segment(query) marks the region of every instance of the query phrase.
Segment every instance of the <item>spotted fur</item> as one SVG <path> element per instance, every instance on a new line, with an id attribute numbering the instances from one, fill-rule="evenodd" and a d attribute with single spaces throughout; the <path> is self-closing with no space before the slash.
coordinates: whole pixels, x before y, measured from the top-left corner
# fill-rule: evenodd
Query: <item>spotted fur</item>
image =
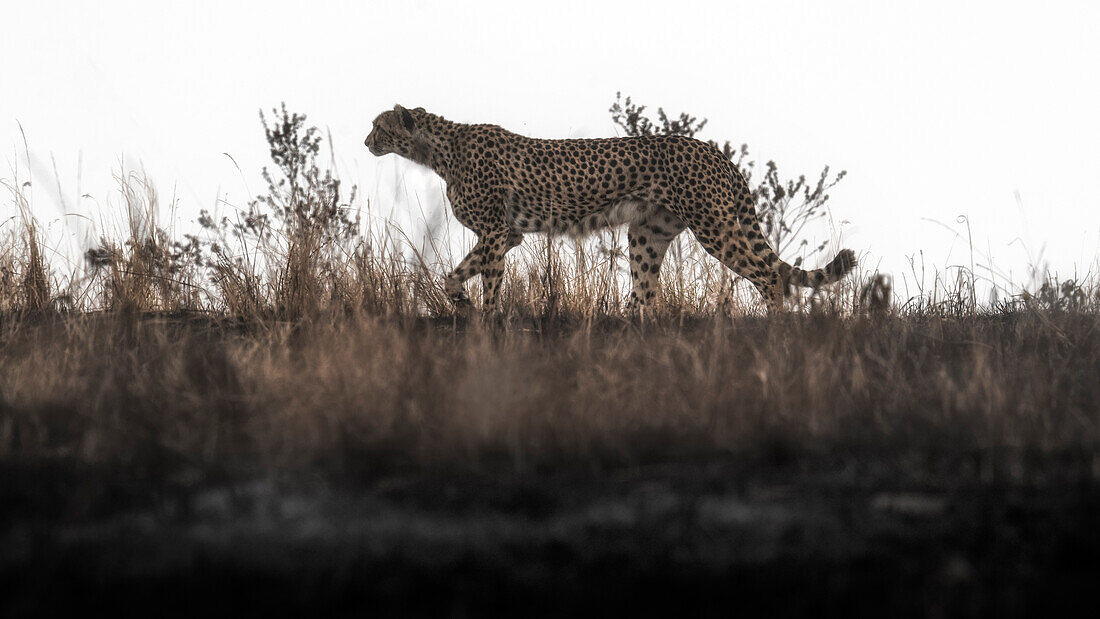
<path id="1" fill-rule="evenodd" d="M 747 182 L 733 163 L 712 145 L 684 136 L 549 140 L 524 137 L 494 125 L 455 123 L 419 108 L 411 110 L 398 106 L 379 115 L 364 143 L 374 155 L 397 154 L 434 169 L 445 181 L 455 217 L 479 236 L 474 248 L 446 278 L 446 290 L 457 305 L 469 304 L 464 281 L 481 274 L 486 309 L 495 309 L 507 251 L 521 243 L 523 233 L 538 232 L 579 236 L 604 228 L 627 224 L 632 282 L 632 306 L 643 308 L 656 296 L 659 272 L 669 243 L 686 228 L 690 228 L 705 250 L 756 286 L 770 308 L 778 308 L 791 286 L 819 286 L 837 281 L 855 268 L 855 254 L 844 249 L 823 269 L 806 271 L 781 261 L 762 233 Z"/>

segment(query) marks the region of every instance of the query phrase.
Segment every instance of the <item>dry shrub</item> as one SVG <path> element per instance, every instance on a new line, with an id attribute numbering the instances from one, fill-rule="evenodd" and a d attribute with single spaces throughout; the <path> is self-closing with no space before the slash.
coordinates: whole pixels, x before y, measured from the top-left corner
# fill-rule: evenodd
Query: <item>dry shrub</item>
<path id="1" fill-rule="evenodd" d="M 0 249 L 0 311 L 40 314 L 51 309 L 49 269 L 42 253 L 38 225 L 33 215 L 28 199 L 17 179 L 13 182 L 0 181 L 7 188 L 18 213 L 18 229 L 3 239 Z"/>
<path id="2" fill-rule="evenodd" d="M 85 252 L 85 260 L 91 272 L 86 290 L 95 291 L 97 299 L 91 301 L 92 306 L 125 313 L 197 311 L 204 309 L 203 292 L 195 261 L 187 254 L 185 246 L 171 240 L 169 233 L 157 225 L 161 201 L 154 185 L 143 173 L 131 172 L 117 176 L 119 191 L 125 205 L 126 238 L 120 243 L 108 238 L 101 239 L 99 245 Z"/>

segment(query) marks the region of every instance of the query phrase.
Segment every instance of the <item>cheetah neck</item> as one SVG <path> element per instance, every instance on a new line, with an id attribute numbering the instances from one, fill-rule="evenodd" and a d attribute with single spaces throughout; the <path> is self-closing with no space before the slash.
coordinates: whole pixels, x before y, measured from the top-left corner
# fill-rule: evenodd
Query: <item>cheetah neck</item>
<path id="1" fill-rule="evenodd" d="M 453 138 L 459 125 L 438 116 L 428 115 L 426 121 L 414 138 L 412 144 L 412 151 L 409 155 L 409 159 L 432 169 L 444 179 L 449 182 L 453 166 Z"/>

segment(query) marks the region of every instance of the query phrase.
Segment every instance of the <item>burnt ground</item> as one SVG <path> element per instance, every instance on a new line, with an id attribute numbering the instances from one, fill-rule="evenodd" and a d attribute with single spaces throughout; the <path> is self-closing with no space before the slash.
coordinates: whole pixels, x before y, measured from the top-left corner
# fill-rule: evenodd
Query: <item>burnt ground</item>
<path id="1" fill-rule="evenodd" d="M 365 475 L 274 471 L 214 471 L 178 465 L 93 467 L 63 460 L 4 462 L 0 471 L 0 615 L 14 617 L 124 610 L 190 617 L 202 612 L 333 615 L 345 614 L 516 615 L 636 614 L 723 616 L 747 610 L 783 615 L 1014 616 L 1091 614 L 1100 588 L 1100 463 L 1096 456 L 1013 453 L 792 455 L 780 451 L 762 456 L 705 458 L 643 466 L 537 471 L 514 464 L 496 471 L 422 470 Z"/>

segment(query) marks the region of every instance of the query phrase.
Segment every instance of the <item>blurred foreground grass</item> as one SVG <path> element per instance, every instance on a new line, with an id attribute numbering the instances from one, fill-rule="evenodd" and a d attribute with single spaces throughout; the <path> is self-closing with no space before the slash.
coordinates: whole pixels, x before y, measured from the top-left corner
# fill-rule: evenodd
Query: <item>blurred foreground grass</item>
<path id="1" fill-rule="evenodd" d="M 914 316 L 849 317 L 820 313 L 635 322 L 605 317 L 592 320 L 349 316 L 322 322 L 260 322 L 187 314 L 166 315 L 74 314 L 4 320 L 0 355 L 0 456 L 7 458 L 75 458 L 92 463 L 139 462 L 144 458 L 204 466 L 226 464 L 371 473 L 406 467 L 504 467 L 521 471 L 531 467 L 630 465 L 687 457 L 760 452 L 803 453 L 917 450 L 966 452 L 1004 448 L 1033 453 L 1097 453 L 1100 439 L 1100 337 L 1095 313 L 1023 313 L 964 317 Z"/>

